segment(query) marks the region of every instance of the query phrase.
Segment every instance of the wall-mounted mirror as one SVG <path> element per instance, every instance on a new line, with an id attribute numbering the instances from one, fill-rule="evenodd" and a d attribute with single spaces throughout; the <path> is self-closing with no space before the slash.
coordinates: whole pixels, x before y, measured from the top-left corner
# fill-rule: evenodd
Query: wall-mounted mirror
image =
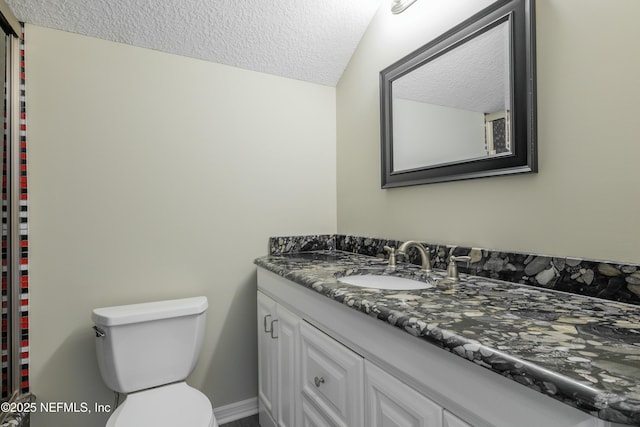
<path id="1" fill-rule="evenodd" d="M 381 108 L 382 180 L 383 188 L 537 171 L 536 141 L 534 0 L 504 0 L 498 1 L 431 42 L 380 72 Z"/>

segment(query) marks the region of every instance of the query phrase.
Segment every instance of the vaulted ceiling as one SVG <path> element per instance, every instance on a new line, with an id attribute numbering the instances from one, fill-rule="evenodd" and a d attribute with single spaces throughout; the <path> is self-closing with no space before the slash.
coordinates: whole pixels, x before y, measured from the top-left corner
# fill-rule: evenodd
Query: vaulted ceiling
<path id="1" fill-rule="evenodd" d="M 386 4 L 387 0 L 128 0 L 5 0 L 19 20 L 28 23 L 112 41 L 204 60 L 335 87 L 368 25 L 382 2 Z"/>

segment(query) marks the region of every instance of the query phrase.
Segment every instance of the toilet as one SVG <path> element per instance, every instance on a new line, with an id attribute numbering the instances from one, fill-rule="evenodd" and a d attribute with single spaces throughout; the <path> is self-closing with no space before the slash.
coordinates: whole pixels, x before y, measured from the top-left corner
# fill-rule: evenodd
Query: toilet
<path id="1" fill-rule="evenodd" d="M 112 413 L 105 427 L 174 427 L 178 425 L 194 427 L 218 427 L 209 399 L 201 392 L 187 385 L 185 380 L 195 367 L 201 349 L 204 336 L 206 310 L 209 305 L 205 296 L 181 299 L 101 308 L 94 309 L 92 315 L 94 325 L 98 364 L 104 382 L 110 389 L 128 396 Z"/>

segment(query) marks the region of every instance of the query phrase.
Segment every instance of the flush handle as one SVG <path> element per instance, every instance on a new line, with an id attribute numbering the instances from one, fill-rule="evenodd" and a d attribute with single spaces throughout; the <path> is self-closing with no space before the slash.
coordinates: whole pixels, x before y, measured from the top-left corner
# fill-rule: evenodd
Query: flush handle
<path id="1" fill-rule="evenodd" d="M 106 336 L 106 333 L 101 329 L 97 326 L 94 325 L 92 328 L 94 330 L 96 338 L 101 338 Z"/>
<path id="2" fill-rule="evenodd" d="M 323 384 L 325 383 L 325 379 L 322 377 L 318 377 L 317 375 L 314 379 L 314 383 L 317 388 L 318 388 Z"/>

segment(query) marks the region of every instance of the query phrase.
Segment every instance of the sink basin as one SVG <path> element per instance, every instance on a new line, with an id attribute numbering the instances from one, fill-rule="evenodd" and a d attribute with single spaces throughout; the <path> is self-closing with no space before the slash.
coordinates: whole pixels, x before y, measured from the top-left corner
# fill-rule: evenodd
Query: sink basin
<path id="1" fill-rule="evenodd" d="M 356 275 L 346 276 L 338 279 L 338 282 L 360 287 L 393 290 L 406 290 L 427 289 L 432 287 L 435 285 L 429 283 L 395 276 L 387 276 L 368 274 Z"/>

